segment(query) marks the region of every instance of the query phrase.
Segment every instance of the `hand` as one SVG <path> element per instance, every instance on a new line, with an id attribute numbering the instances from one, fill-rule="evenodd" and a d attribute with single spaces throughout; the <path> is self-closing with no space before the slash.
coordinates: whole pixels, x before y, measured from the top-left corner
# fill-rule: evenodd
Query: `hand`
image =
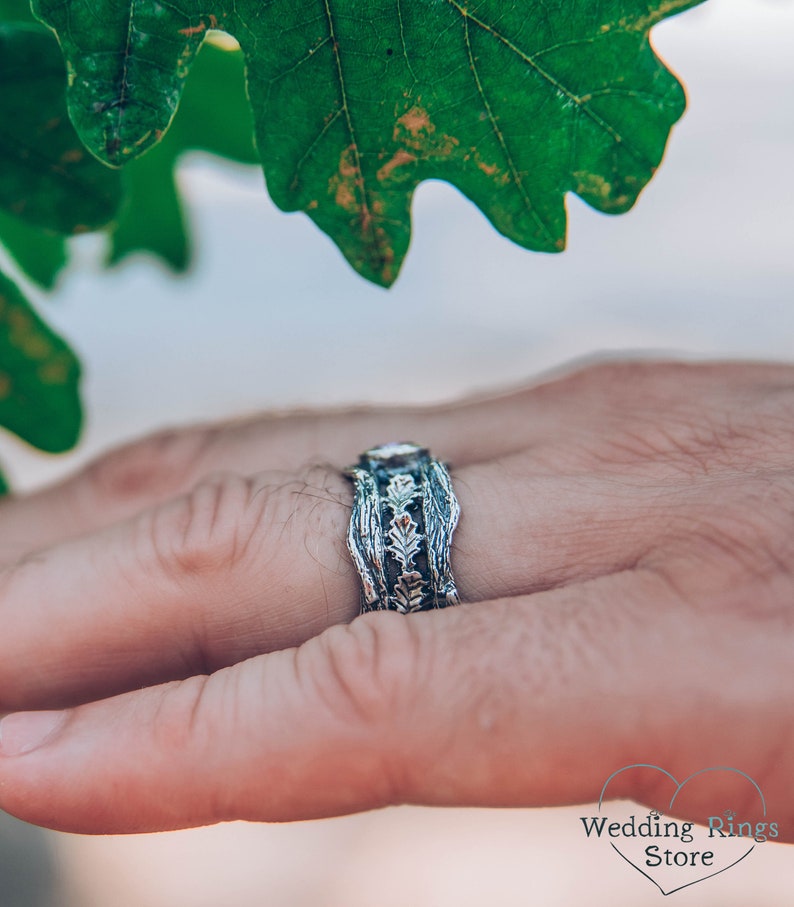
<path id="1" fill-rule="evenodd" d="M 5 571 L 0 576 L 0 709 L 12 713 L 0 725 L 0 807 L 32 822 L 79 832 L 129 832 L 181 827 L 229 819 L 284 820 L 332 815 L 398 803 L 541 806 L 594 800 L 608 774 L 629 763 L 654 762 L 681 778 L 708 765 L 733 765 L 758 780 L 787 840 L 794 840 L 791 664 L 794 651 L 794 367 L 744 364 L 623 364 L 600 365 L 516 394 L 441 408 L 276 417 L 160 435 L 111 454 L 63 485 L 0 506 Z M 418 440 L 450 464 L 462 513 L 452 554 L 461 607 L 413 615 L 378 613 L 358 617 L 358 581 L 343 543 L 353 491 L 338 470 L 365 448 L 391 440 Z M 654 778 L 625 775 L 609 791 L 653 805 L 660 795 Z"/>

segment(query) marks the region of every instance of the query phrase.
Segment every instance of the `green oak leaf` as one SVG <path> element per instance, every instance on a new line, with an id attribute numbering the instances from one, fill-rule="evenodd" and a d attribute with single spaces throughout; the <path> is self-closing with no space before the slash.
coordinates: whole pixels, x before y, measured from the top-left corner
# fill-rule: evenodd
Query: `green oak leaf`
<path id="1" fill-rule="evenodd" d="M 237 38 L 245 55 L 257 142 L 270 193 L 282 210 L 304 210 L 336 243 L 361 275 L 386 286 L 395 279 L 409 244 L 411 197 L 420 180 L 438 178 L 452 183 L 481 208 L 499 232 L 527 248 L 553 252 L 564 248 L 566 229 L 565 193 L 574 192 L 599 211 L 616 213 L 628 210 L 659 165 L 670 129 L 686 106 L 683 89 L 652 51 L 648 30 L 663 18 L 697 4 L 701 0 L 368 0 L 214 0 L 34 0 L 34 12 L 57 32 L 68 62 L 70 115 L 87 146 L 101 159 L 118 166 L 160 141 L 173 116 L 188 69 L 208 29 L 222 29 Z"/>
<path id="2" fill-rule="evenodd" d="M 33 16 L 29 0 L 0 0 L 0 21 L 7 22 L 20 22 L 35 23 L 35 17 Z"/>
<path id="3" fill-rule="evenodd" d="M 21 219 L 0 210 L 0 241 L 26 275 L 42 287 L 49 290 L 53 288 L 60 273 L 68 261 L 66 242 L 63 236 L 30 225 Z"/>
<path id="4" fill-rule="evenodd" d="M 174 121 L 162 140 L 145 155 L 130 162 L 122 172 L 125 200 L 121 214 L 111 230 L 110 262 L 115 263 L 133 252 L 148 251 L 159 256 L 176 270 L 185 270 L 190 260 L 189 242 L 175 179 L 175 169 L 180 155 L 191 150 L 205 151 L 243 163 L 256 164 L 258 160 L 253 138 L 253 122 L 245 88 L 243 53 L 206 41 L 192 66 Z"/>
<path id="5" fill-rule="evenodd" d="M 0 272 L 0 424 L 41 450 L 54 453 L 70 449 L 76 442 L 81 428 L 82 416 L 78 390 L 80 370 L 78 361 L 64 341 L 45 325 L 13 282 Z"/>
<path id="6" fill-rule="evenodd" d="M 70 234 L 98 228 L 112 219 L 120 203 L 121 187 L 119 175 L 88 155 L 68 118 L 64 88 L 65 68 L 57 43 L 47 30 L 36 24 L 1 23 L 0 28 L 0 208 L 34 226 L 64 234 Z"/>

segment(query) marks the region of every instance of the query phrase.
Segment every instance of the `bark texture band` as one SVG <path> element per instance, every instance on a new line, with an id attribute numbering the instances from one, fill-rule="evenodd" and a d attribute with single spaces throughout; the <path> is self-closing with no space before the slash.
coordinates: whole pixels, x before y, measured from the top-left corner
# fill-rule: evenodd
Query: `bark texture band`
<path id="1" fill-rule="evenodd" d="M 460 515 L 460 508 L 446 466 L 431 456 L 426 448 L 410 443 L 382 445 L 365 451 L 357 463 L 344 471 L 354 481 L 355 491 L 347 544 L 361 580 L 361 611 L 392 610 L 407 613 L 456 605 L 460 602 L 450 566 L 451 539 Z"/>

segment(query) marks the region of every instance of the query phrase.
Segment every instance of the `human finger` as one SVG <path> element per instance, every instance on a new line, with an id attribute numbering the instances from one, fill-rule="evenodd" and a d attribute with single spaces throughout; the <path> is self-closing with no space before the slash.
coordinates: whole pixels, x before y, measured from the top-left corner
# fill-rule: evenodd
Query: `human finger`
<path id="1" fill-rule="evenodd" d="M 469 449 L 483 432 L 490 440 L 489 450 L 512 449 L 519 442 L 508 433 L 494 429 L 516 415 L 512 394 L 471 404 L 406 408 L 366 409 L 262 415 L 218 425 L 201 425 L 163 431 L 108 452 L 63 481 L 32 494 L 0 501 L 0 562 L 10 562 L 29 551 L 108 526 L 187 491 L 207 477 L 225 471 L 251 476 L 266 470 L 293 472 L 317 463 L 340 470 L 356 460 L 361 450 L 393 440 L 421 439 L 422 443 L 459 466 L 471 459 Z M 486 450 L 478 449 L 476 456 L 487 456 Z"/>
<path id="2" fill-rule="evenodd" d="M 226 474 L 210 478 L 187 493 L 119 524 L 36 553 L 0 574 L 0 709 L 62 705 L 217 669 L 263 652 L 297 645 L 330 625 L 351 620 L 358 608 L 358 581 L 344 543 L 353 492 L 337 471 L 316 467 L 300 474 L 265 472 L 249 478 Z M 475 465 L 454 474 L 463 515 L 454 540 L 453 562 L 460 594 L 465 602 L 520 594 L 620 571 L 646 556 L 678 523 L 687 526 L 701 502 L 688 486 L 659 490 L 655 480 L 616 482 L 613 477 L 532 475 L 532 466 L 521 460 L 520 467 L 508 461 Z"/>
<path id="3" fill-rule="evenodd" d="M 391 440 L 414 440 L 430 447 L 436 455 L 459 467 L 486 461 L 530 448 L 551 463 L 572 450 L 592 448 L 594 442 L 620 433 L 640 416 L 642 424 L 663 426 L 672 420 L 697 422 L 739 406 L 750 412 L 760 396 L 794 384 L 791 367 L 748 363 L 689 364 L 670 362 L 610 362 L 549 378 L 529 388 L 496 395 L 488 395 L 441 406 L 261 416 L 216 426 L 196 426 L 157 434 L 104 455 L 69 479 L 36 493 L 0 502 L 0 562 L 9 563 L 29 551 L 112 524 L 183 492 L 213 473 L 227 471 L 250 475 L 269 469 L 290 471 L 320 462 L 339 469 L 354 461 L 361 450 Z"/>
<path id="4" fill-rule="evenodd" d="M 608 776 L 625 765 L 664 762 L 664 768 L 680 777 L 713 764 L 739 766 L 761 784 L 769 801 L 791 814 L 788 780 L 793 766 L 779 717 L 791 707 L 786 671 L 791 649 L 790 631 L 745 617 L 731 620 L 697 609 L 659 573 L 629 572 L 512 601 L 504 600 L 417 615 L 373 614 L 327 632 L 298 648 L 261 656 L 212 675 L 127 694 L 62 712 L 12 714 L 0 726 L 0 807 L 24 819 L 68 831 L 95 833 L 144 832 L 236 819 L 283 821 L 341 814 L 405 802 L 438 805 L 534 806 L 593 801 Z M 609 793 L 657 805 L 658 792 L 646 777 L 618 777 Z M 781 838 L 791 838 L 794 829 L 781 822 Z"/>
<path id="5" fill-rule="evenodd" d="M 358 610 L 358 581 L 344 543 L 352 496 L 350 485 L 336 470 L 318 467 L 299 473 L 263 473 L 250 478 L 222 474 L 199 484 L 188 493 L 108 529 L 42 551 L 0 574 L 0 615 L 4 629 L 0 645 L 0 708 L 49 707 L 69 704 L 224 667 L 257 654 L 299 644 L 330 625 L 351 620 Z M 716 548 L 734 551 L 737 565 L 767 550 L 770 564 L 786 557 L 766 536 L 790 537 L 778 530 L 786 510 L 792 475 L 755 458 L 751 477 L 738 472 L 731 460 L 702 472 L 642 460 L 617 474 L 610 463 L 597 471 L 557 474 L 528 453 L 453 471 L 463 515 L 453 541 L 453 566 L 462 600 L 473 602 L 537 592 L 628 570 L 672 549 L 701 551 L 704 537 Z"/>

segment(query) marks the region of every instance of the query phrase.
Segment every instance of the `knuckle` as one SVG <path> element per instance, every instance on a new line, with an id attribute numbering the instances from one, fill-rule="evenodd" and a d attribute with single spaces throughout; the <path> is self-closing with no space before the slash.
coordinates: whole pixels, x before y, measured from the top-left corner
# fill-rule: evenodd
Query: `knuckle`
<path id="1" fill-rule="evenodd" d="M 190 428 L 192 429 L 163 431 L 110 452 L 87 466 L 83 473 L 83 484 L 88 493 L 89 503 L 112 501 L 123 501 L 162 497 L 178 492 L 191 480 L 205 451 L 216 435 L 216 430 L 209 428 Z"/>
<path id="2" fill-rule="evenodd" d="M 689 476 L 706 474 L 721 466 L 737 466 L 742 454 L 736 449 L 737 431 L 729 418 L 724 424 L 712 413 L 700 416 L 684 413 L 671 413 L 662 418 L 637 420 L 630 426 L 626 426 L 611 439 L 607 441 L 604 459 L 614 462 L 654 462 L 675 473 Z"/>
<path id="3" fill-rule="evenodd" d="M 348 493 L 344 478 L 321 466 L 298 473 L 268 472 L 248 477 L 226 472 L 206 476 L 190 490 L 140 515 L 137 523 L 140 560 L 181 581 L 206 578 L 225 583 L 226 598 L 238 593 L 252 605 L 251 582 L 259 588 L 266 583 L 294 594 L 310 594 L 312 602 L 317 596 L 316 584 L 305 581 L 318 575 L 342 574 L 351 569 L 344 554 L 344 527 L 348 512 L 341 496 Z"/>
<path id="4" fill-rule="evenodd" d="M 239 796 L 234 780 L 223 772 L 202 771 L 202 767 L 210 764 L 217 749 L 217 741 L 238 732 L 245 734 L 245 728 L 230 727 L 230 715 L 236 717 L 239 695 L 235 672 L 219 672 L 212 675 L 198 675 L 145 690 L 138 707 L 146 714 L 151 748 L 168 766 L 194 765 L 194 775 L 203 775 L 200 793 L 192 792 L 194 804 L 202 810 L 204 822 L 209 823 L 240 817 Z"/>
<path id="5" fill-rule="evenodd" d="M 395 720 L 395 716 L 411 698 L 406 688 L 413 685 L 418 657 L 418 640 L 411 627 L 412 622 L 401 615 L 388 613 L 360 616 L 349 625 L 333 627 L 317 638 L 318 656 L 313 665 L 312 678 L 316 692 L 330 711 L 341 720 L 355 722 L 370 730 L 377 729 L 385 731 Z"/>
<path id="6" fill-rule="evenodd" d="M 755 388 L 739 393 L 719 394 L 705 398 L 700 395 L 688 396 L 679 389 L 676 397 L 656 405 L 649 401 L 642 411 L 633 411 L 618 422 L 612 430 L 593 439 L 591 452 L 598 462 L 621 466 L 643 463 L 651 464 L 672 474 L 689 478 L 727 472 L 750 476 L 762 469 L 772 469 L 794 465 L 794 391 L 788 390 L 759 391 Z"/>
<path id="7" fill-rule="evenodd" d="M 206 477 L 187 492 L 146 514 L 140 519 L 148 550 L 152 550 L 156 559 L 168 573 L 186 576 L 201 576 L 210 573 L 227 573 L 239 567 L 249 554 L 261 524 L 263 510 L 267 508 L 268 488 L 258 486 L 254 480 L 224 473 Z"/>
<path id="8" fill-rule="evenodd" d="M 356 758 L 359 783 L 369 789 L 368 802 L 384 805 L 404 802 L 416 785 L 416 760 L 409 750 L 417 744 L 413 730 L 421 682 L 421 647 L 415 621 L 393 613 L 379 613 L 359 617 L 349 625 L 333 627 L 314 640 L 315 646 L 303 646 L 298 656 L 312 657 L 312 666 L 306 673 L 311 689 L 310 693 L 332 721 L 346 727 L 346 738 L 359 740 Z"/>
<path id="9" fill-rule="evenodd" d="M 793 462 L 794 438 L 794 368 L 746 363 L 704 363 L 633 361 L 604 361 L 587 366 L 562 379 L 562 385 L 582 407 L 589 405 L 599 414 L 599 431 L 584 439 L 577 455 L 591 466 L 619 467 L 645 465 L 680 475 L 695 476 L 725 469 L 749 471 L 761 466 Z"/>
<path id="10" fill-rule="evenodd" d="M 151 707 L 145 700 L 142 707 L 151 708 L 151 717 L 148 723 L 152 737 L 153 749 L 168 754 L 170 759 L 181 762 L 179 755 L 208 745 L 211 741 L 213 728 L 210 719 L 213 713 L 206 705 L 209 675 L 198 675 L 152 688 L 146 692 L 152 699 Z"/>
<path id="11" fill-rule="evenodd" d="M 709 497 L 695 502 L 696 512 L 691 506 L 677 519 L 670 550 L 672 563 L 684 566 L 683 576 L 700 588 L 705 584 L 717 594 L 714 598 L 706 597 L 705 601 L 714 601 L 723 610 L 734 610 L 744 614 L 788 614 L 794 585 L 794 472 L 762 472 L 754 476 L 720 482 L 709 488 Z"/>

